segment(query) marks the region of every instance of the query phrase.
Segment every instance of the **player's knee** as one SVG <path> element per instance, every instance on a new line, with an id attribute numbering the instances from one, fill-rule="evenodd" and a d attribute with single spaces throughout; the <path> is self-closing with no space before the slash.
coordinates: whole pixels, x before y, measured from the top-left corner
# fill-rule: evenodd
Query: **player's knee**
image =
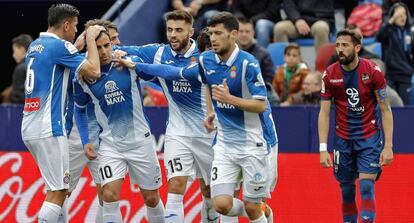
<path id="1" fill-rule="evenodd" d="M 348 203 L 356 201 L 355 200 L 355 183 L 351 182 L 347 182 L 349 183 L 341 183 L 340 185 L 343 201 L 344 203 Z"/>
<path id="2" fill-rule="evenodd" d="M 153 192 L 155 193 L 147 193 L 143 196 L 144 202 L 146 206 L 153 207 L 157 206 L 157 205 L 160 200 L 160 198 L 157 192 Z"/>
<path id="3" fill-rule="evenodd" d="M 106 202 L 114 202 L 119 200 L 119 193 L 114 190 L 113 190 L 110 188 L 104 188 L 103 191 L 103 200 Z"/>
<path id="4" fill-rule="evenodd" d="M 375 185 L 374 180 L 366 179 L 361 179 L 360 182 L 360 189 L 361 197 L 364 199 L 372 199 L 374 195 L 374 187 Z"/>
<path id="5" fill-rule="evenodd" d="M 220 196 L 218 196 L 213 199 L 213 206 L 216 211 L 217 212 L 224 215 L 228 214 L 232 208 L 232 199 L 228 199 Z"/>
<path id="6" fill-rule="evenodd" d="M 262 205 L 257 203 L 251 202 L 246 202 L 245 200 L 244 204 L 246 212 L 250 215 L 252 213 L 257 213 L 261 211 L 261 206 L 259 205 Z"/>
<path id="7" fill-rule="evenodd" d="M 168 189 L 169 193 L 184 194 L 186 186 L 186 182 L 187 180 L 186 178 L 184 182 L 181 178 L 182 177 L 174 177 L 170 179 L 168 183 Z"/>
<path id="8" fill-rule="evenodd" d="M 200 189 L 203 196 L 207 198 L 210 198 L 210 191 L 211 193 L 210 189 L 210 186 L 202 184 L 200 184 Z"/>

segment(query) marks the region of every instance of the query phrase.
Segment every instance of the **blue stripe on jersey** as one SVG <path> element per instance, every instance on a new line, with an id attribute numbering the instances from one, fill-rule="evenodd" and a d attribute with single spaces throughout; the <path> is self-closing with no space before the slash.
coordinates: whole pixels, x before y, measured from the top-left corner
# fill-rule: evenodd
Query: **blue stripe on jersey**
<path id="1" fill-rule="evenodd" d="M 359 109 L 363 107 L 363 103 L 361 101 L 359 84 L 357 68 L 353 71 L 349 72 L 347 72 L 342 69 L 344 79 L 345 93 L 347 97 L 348 101 L 348 108 L 352 108 Z M 353 132 L 348 135 L 363 135 L 362 122 L 363 122 L 362 117 L 362 112 L 360 116 L 358 113 L 350 112 L 347 113 L 347 117 L 348 128 Z"/>

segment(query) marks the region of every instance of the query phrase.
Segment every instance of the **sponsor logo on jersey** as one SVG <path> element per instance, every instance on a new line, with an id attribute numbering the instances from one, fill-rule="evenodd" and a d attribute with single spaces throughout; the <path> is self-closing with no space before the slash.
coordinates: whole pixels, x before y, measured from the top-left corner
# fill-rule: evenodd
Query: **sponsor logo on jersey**
<path id="1" fill-rule="evenodd" d="M 40 98 L 38 97 L 34 98 L 26 98 L 25 101 L 24 110 L 25 112 L 29 112 L 36 111 L 40 109 Z"/>
<path id="2" fill-rule="evenodd" d="M 45 47 L 41 44 L 38 44 L 30 47 L 28 53 L 26 54 L 29 54 L 36 51 L 36 52 L 41 53 L 42 53 L 42 52 L 44 48 Z"/>
<path id="3" fill-rule="evenodd" d="M 217 101 L 217 106 L 218 108 L 231 109 L 235 109 L 235 106 L 230 104 L 224 103 Z"/>
<path id="4" fill-rule="evenodd" d="M 191 84 L 189 82 L 185 81 L 177 81 L 173 80 L 172 85 L 173 83 L 173 92 L 182 93 L 192 93 Z"/>
<path id="5" fill-rule="evenodd" d="M 343 79 L 333 79 L 329 80 L 329 82 L 334 84 L 337 83 L 342 83 L 343 81 Z"/>
<path id="6" fill-rule="evenodd" d="M 67 41 L 66 40 L 64 44 L 67 50 L 68 50 L 70 54 L 73 54 L 78 52 L 77 48 L 71 43 Z"/>
<path id="7" fill-rule="evenodd" d="M 234 65 L 233 67 L 232 65 L 231 70 L 229 74 L 230 78 L 234 78 L 233 79 L 237 77 L 236 67 Z"/>
<path id="8" fill-rule="evenodd" d="M 265 84 L 264 80 L 262 76 L 262 73 L 258 73 L 256 79 L 257 77 L 257 81 L 255 82 L 255 86 L 258 87 L 265 86 Z"/>
<path id="9" fill-rule="evenodd" d="M 216 72 L 215 70 L 208 70 L 206 71 L 207 75 L 210 75 Z"/>
<path id="10" fill-rule="evenodd" d="M 105 88 L 106 94 L 105 92 L 104 97 L 108 106 L 111 105 L 125 101 L 122 91 L 120 91 L 115 82 L 111 80 L 112 81 L 107 81 L 105 84 Z"/>
<path id="11" fill-rule="evenodd" d="M 351 106 L 347 108 L 350 109 L 348 110 L 355 112 L 360 113 L 364 112 L 365 109 L 364 106 L 356 106 L 359 104 L 360 100 L 359 93 L 357 89 L 355 88 L 347 88 L 346 91 L 346 93 L 348 97 L 348 104 Z"/>

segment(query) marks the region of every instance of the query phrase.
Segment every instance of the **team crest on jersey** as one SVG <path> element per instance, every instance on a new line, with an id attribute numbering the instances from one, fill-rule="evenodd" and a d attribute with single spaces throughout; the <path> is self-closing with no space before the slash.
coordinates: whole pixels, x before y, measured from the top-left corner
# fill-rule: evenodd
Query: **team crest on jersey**
<path id="1" fill-rule="evenodd" d="M 67 171 L 65 171 L 63 179 L 63 183 L 65 184 L 69 184 L 70 180 L 70 173 Z"/>
<path id="2" fill-rule="evenodd" d="M 190 65 L 197 64 L 197 60 L 193 55 L 190 60 Z"/>
<path id="3" fill-rule="evenodd" d="M 230 75 L 229 73 L 230 78 L 234 78 L 233 79 L 237 77 L 236 67 L 234 66 L 232 66 L 231 68 Z"/>
<path id="4" fill-rule="evenodd" d="M 362 80 L 365 84 L 369 79 L 370 78 L 368 74 L 364 73 L 363 75 L 362 73 Z"/>
<path id="5" fill-rule="evenodd" d="M 115 82 L 113 81 L 109 81 L 105 83 L 105 87 L 106 93 L 111 93 L 116 91 L 120 89 L 117 87 Z"/>
<path id="6" fill-rule="evenodd" d="M 259 182 L 262 181 L 263 177 L 261 173 L 256 173 L 253 178 L 253 179 L 255 182 Z"/>

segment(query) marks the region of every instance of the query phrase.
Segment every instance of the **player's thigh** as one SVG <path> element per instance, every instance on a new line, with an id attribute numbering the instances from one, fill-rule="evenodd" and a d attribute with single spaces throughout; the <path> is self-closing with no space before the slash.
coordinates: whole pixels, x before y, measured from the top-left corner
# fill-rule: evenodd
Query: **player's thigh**
<path id="1" fill-rule="evenodd" d="M 172 137 L 168 135 L 165 140 L 164 149 L 165 147 L 164 154 L 164 163 L 167 174 L 167 181 L 173 177 L 180 176 L 187 176 L 194 179 L 196 171 L 195 170 L 194 155 L 192 151 L 192 142 L 191 144 L 192 139 L 189 137 L 184 137 L 176 136 Z"/>
<path id="2" fill-rule="evenodd" d="M 126 173 L 128 169 L 127 162 L 123 155 L 116 151 L 116 149 L 105 146 L 101 146 L 99 153 L 99 168 L 98 173 L 100 181 L 102 188 L 106 184 L 119 179 L 124 179 Z"/>
<path id="3" fill-rule="evenodd" d="M 355 142 L 355 145 L 357 153 L 357 168 L 359 173 L 372 174 L 378 174 L 381 172 L 380 157 L 383 147 L 383 138 L 379 132 L 371 137 L 365 140 L 359 140 Z"/>
<path id="4" fill-rule="evenodd" d="M 132 184 L 138 184 L 140 188 L 147 190 L 155 190 L 162 186 L 162 180 L 161 171 L 158 159 L 155 148 L 155 144 L 152 139 L 148 139 L 146 143 L 143 143 L 140 147 L 126 151 L 124 154 L 127 160 L 130 179 Z"/>
<path id="5" fill-rule="evenodd" d="M 71 176 L 69 191 L 73 191 L 75 188 L 82 174 L 84 168 L 88 162 L 88 160 L 85 155 L 84 152 L 83 148 L 79 145 L 73 144 L 69 139 L 69 168 Z"/>
<path id="6" fill-rule="evenodd" d="M 193 154 L 195 162 L 196 170 L 196 174 L 197 178 L 203 178 L 205 184 L 208 185 L 210 184 L 211 174 L 212 164 L 214 157 L 214 151 L 212 148 L 212 143 L 213 139 L 209 138 L 195 138 L 193 139 L 192 148 Z"/>
<path id="7" fill-rule="evenodd" d="M 30 140 L 25 140 L 24 142 L 26 146 L 29 150 L 33 156 L 40 170 L 42 177 L 45 182 L 47 190 L 55 191 L 58 190 L 68 189 L 70 180 L 69 163 L 69 158 L 68 145 L 67 138 L 63 136 L 57 137 L 49 137 L 40 139 Z"/>
<path id="8" fill-rule="evenodd" d="M 239 159 L 238 158 L 238 162 L 241 166 L 243 179 L 243 196 L 250 198 L 260 198 L 267 197 L 269 193 L 268 180 L 268 155 L 246 155 Z"/>
<path id="9" fill-rule="evenodd" d="M 99 184 L 101 183 L 99 173 L 99 157 L 97 157 L 97 158 L 93 160 L 89 160 L 87 163 L 87 164 L 90 174 L 92 177 L 95 184 Z"/>
<path id="10" fill-rule="evenodd" d="M 212 189 L 210 190 L 214 190 L 214 186 L 221 184 L 235 184 L 238 182 L 241 171 L 240 165 L 234 161 L 231 154 L 227 154 L 223 151 L 214 151 L 214 159 L 212 163 L 211 174 L 211 179 L 210 184 Z"/>
<path id="11" fill-rule="evenodd" d="M 343 183 L 348 182 L 352 182 L 356 179 L 358 174 L 357 170 L 356 161 L 356 153 L 354 152 L 353 145 L 352 141 L 339 138 L 340 137 L 335 137 L 334 143 L 333 158 L 334 156 L 333 163 L 333 170 L 337 181 Z"/>

